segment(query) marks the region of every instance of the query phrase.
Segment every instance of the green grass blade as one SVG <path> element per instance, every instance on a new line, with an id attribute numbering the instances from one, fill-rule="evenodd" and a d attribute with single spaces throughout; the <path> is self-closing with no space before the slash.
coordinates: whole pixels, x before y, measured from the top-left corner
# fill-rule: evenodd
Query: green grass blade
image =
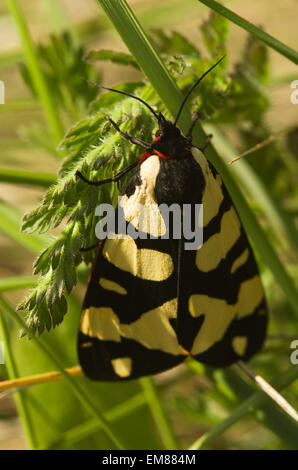
<path id="1" fill-rule="evenodd" d="M 298 444 L 298 424 L 296 420 L 289 416 L 287 412 L 276 403 L 275 401 L 267 400 L 254 414 L 255 419 L 262 425 L 270 430 L 277 435 L 283 444 L 284 448 L 296 449 Z M 250 397 L 255 391 L 261 390 L 254 384 L 247 383 L 247 377 L 244 378 L 242 373 L 239 374 L 239 370 L 237 366 L 234 366 L 223 371 L 222 371 L 229 386 L 235 393 L 238 397 L 239 404 Z M 295 387 L 294 382 L 291 387 L 294 392 Z"/>
<path id="2" fill-rule="evenodd" d="M 15 290 L 29 288 L 35 287 L 37 283 L 38 279 L 33 277 L 34 276 L 16 276 L 18 277 L 14 277 L 2 278 L 0 280 L 0 292 L 10 291 Z"/>
<path id="3" fill-rule="evenodd" d="M 209 432 L 203 435 L 190 446 L 188 450 L 197 450 L 207 446 L 205 445 L 221 434 L 249 413 L 254 412 L 263 405 L 269 402 L 270 398 L 262 391 L 258 391 L 242 403 L 230 416 L 225 419 L 218 425 Z M 274 388 L 279 391 L 285 388 L 298 379 L 298 368 L 292 367 L 270 382 Z M 195 363 L 190 366 L 194 369 Z"/>
<path id="4" fill-rule="evenodd" d="M 101 427 L 97 419 L 90 419 L 82 424 L 70 429 L 54 440 L 42 446 L 38 447 L 38 450 L 47 450 L 59 447 L 62 445 L 64 449 L 70 448 L 74 444 L 81 441 L 97 432 Z M 146 400 L 143 393 L 139 393 L 131 398 L 116 406 L 102 413 L 104 417 L 109 423 L 114 423 L 136 411 L 138 408 L 146 406 Z"/>
<path id="5" fill-rule="evenodd" d="M 47 188 L 52 184 L 56 182 L 57 178 L 56 174 L 35 172 L 19 170 L 12 169 L 0 168 L 0 182 L 10 183 L 17 184 L 21 184 L 40 187 Z"/>
<path id="6" fill-rule="evenodd" d="M 230 10 L 221 4 L 213 0 L 197 0 L 199 1 L 237 25 L 250 33 L 268 46 L 298 65 L 298 53 L 294 50 L 262 30 L 251 23 Z"/>
<path id="7" fill-rule="evenodd" d="M 7 4 L 18 28 L 23 48 L 25 58 L 34 84 L 35 90 L 40 100 L 43 110 L 54 140 L 58 144 L 62 139 L 64 135 L 64 129 L 55 104 L 51 98 L 50 90 L 48 90 L 46 82 L 42 72 L 40 66 L 30 34 L 24 18 L 16 0 L 7 0 Z"/>
<path id="8" fill-rule="evenodd" d="M 92 416 L 96 418 L 106 434 L 118 449 L 123 450 L 124 448 L 112 430 L 100 411 L 98 411 L 96 406 L 90 401 L 88 396 L 71 375 L 66 372 L 63 366 L 61 366 L 60 362 L 55 356 L 54 352 L 38 337 L 34 335 L 31 335 L 30 330 L 20 316 L 15 312 L 4 298 L 0 295 L 0 305 L 25 332 L 31 340 L 42 352 L 46 354 L 53 364 L 53 365 L 67 381 L 71 389 L 75 395 L 86 408 Z"/>
<path id="9" fill-rule="evenodd" d="M 41 235 L 33 234 L 28 235 L 20 232 L 21 220 L 21 214 L 15 208 L 0 200 L 0 223 L 1 231 L 5 233 L 12 239 L 27 249 L 35 254 L 39 254 L 45 247 L 49 236 L 42 237 Z"/>
<path id="10" fill-rule="evenodd" d="M 170 112 L 175 116 L 178 110 L 179 104 L 182 100 L 182 96 L 175 83 L 170 77 L 157 52 L 147 37 L 138 21 L 129 7 L 127 3 L 123 0 L 98 0 L 98 2 L 106 13 L 109 18 L 112 22 L 128 48 L 139 64 L 152 85 L 162 99 L 166 104 Z M 180 122 L 184 120 L 190 125 L 190 115 L 185 111 L 182 116 Z"/>
<path id="11" fill-rule="evenodd" d="M 153 24 L 157 27 L 167 26 L 170 22 L 174 23 L 184 21 L 193 16 L 193 6 L 192 2 L 187 3 L 180 0 L 166 0 L 154 5 L 153 9 L 151 2 L 146 2 L 138 4 L 138 14 L 141 19 L 143 24 L 149 27 Z M 78 39 L 81 43 L 86 43 L 98 39 L 98 18 L 89 18 L 73 25 L 69 24 L 67 29 L 72 28 L 72 32 Z M 20 49 L 16 48 L 8 51 L 3 51 L 0 55 L 0 70 L 11 66 L 22 60 L 22 54 Z M 115 35 L 106 17 L 102 14 L 99 19 L 100 23 L 100 34 L 104 35 L 106 34 Z M 50 12 L 51 16 L 50 21 L 53 23 L 55 16 L 59 14 L 58 9 L 57 12 Z M 61 18 L 59 18 L 59 24 L 55 26 L 55 30 L 60 29 L 61 25 Z M 52 4 L 51 0 L 45 0 L 48 4 L 50 9 Z M 62 24 L 68 20 L 62 19 Z M 54 0 L 58 2 L 60 0 Z"/>
<path id="12" fill-rule="evenodd" d="M 10 343 L 9 329 L 6 323 L 5 317 L 2 311 L 0 317 L 0 339 L 4 342 L 5 358 L 5 362 L 6 368 L 10 378 L 13 379 L 18 378 L 19 376 Z M 16 393 L 15 397 L 17 408 L 23 424 L 26 431 L 27 440 L 30 447 L 34 447 L 35 440 L 34 436 L 34 432 L 32 428 L 29 414 L 26 405 L 26 403 L 23 398 L 23 392 L 21 391 Z"/>
<path id="13" fill-rule="evenodd" d="M 165 414 L 157 391 L 155 386 L 151 378 L 141 378 L 140 381 L 150 409 L 153 417 L 157 426 L 158 430 L 166 449 L 169 450 L 175 450 L 179 448 L 178 444 L 174 435 L 172 431 L 171 427 Z"/>

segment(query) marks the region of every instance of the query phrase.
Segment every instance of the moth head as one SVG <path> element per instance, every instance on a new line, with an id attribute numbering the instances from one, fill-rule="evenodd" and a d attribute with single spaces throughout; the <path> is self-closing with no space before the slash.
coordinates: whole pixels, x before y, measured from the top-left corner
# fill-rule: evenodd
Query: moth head
<path id="1" fill-rule="evenodd" d="M 170 136 L 177 137 L 181 136 L 181 133 L 178 127 L 172 122 L 162 117 L 164 119 L 159 120 L 159 127 L 155 134 L 156 139 L 157 138 L 161 138 L 166 136 L 167 138 Z"/>
<path id="2" fill-rule="evenodd" d="M 152 150 L 155 151 L 156 150 L 168 158 L 178 158 L 183 157 L 188 155 L 188 147 L 189 141 L 182 135 L 180 129 L 172 122 L 164 119 L 159 121 L 159 127 L 155 135 L 155 138 L 152 144 Z"/>

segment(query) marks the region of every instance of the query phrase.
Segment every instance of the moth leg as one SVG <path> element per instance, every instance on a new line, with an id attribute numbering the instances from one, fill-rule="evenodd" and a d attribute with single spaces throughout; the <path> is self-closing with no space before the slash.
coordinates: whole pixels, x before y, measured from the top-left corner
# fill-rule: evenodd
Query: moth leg
<path id="1" fill-rule="evenodd" d="M 192 133 L 195 126 L 198 120 L 203 119 L 205 119 L 205 117 L 202 113 L 198 112 L 193 120 L 188 132 L 187 133 L 186 138 L 190 140 L 191 142 L 192 138 Z"/>
<path id="2" fill-rule="evenodd" d="M 75 175 L 89 185 L 97 186 L 101 186 L 101 185 L 113 182 L 118 182 L 121 178 L 123 176 L 132 169 L 138 165 L 138 161 L 136 161 L 115 175 L 110 178 L 104 180 L 98 181 L 91 181 L 84 177 L 80 171 L 76 171 Z"/>
<path id="3" fill-rule="evenodd" d="M 98 246 L 98 241 L 97 243 L 91 246 L 87 247 L 80 248 L 80 252 L 85 252 L 90 251 Z"/>
<path id="4" fill-rule="evenodd" d="M 214 135 L 210 134 L 208 135 L 207 136 L 206 141 L 204 145 L 202 145 L 204 146 L 199 148 L 204 154 L 204 152 L 208 146 L 211 141 L 211 140 L 213 136 Z"/>
<path id="5" fill-rule="evenodd" d="M 122 131 L 121 130 L 117 124 L 108 116 L 106 115 L 105 117 L 113 126 L 120 134 L 122 136 L 134 144 L 139 145 L 147 149 L 148 149 L 152 146 L 150 144 L 145 142 L 140 139 L 133 137 L 130 136 Z"/>

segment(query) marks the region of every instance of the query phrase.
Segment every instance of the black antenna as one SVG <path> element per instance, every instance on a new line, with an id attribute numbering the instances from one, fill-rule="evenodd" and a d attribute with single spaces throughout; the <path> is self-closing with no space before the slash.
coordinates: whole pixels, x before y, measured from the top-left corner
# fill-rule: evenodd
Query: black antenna
<path id="1" fill-rule="evenodd" d="M 164 120 L 164 118 L 161 113 L 159 114 L 156 113 L 150 105 L 140 98 L 131 94 L 125 92 L 120 90 L 109 88 L 91 81 L 84 78 L 84 79 L 86 82 L 99 88 L 118 93 L 132 98 L 140 102 L 146 106 L 154 115 L 159 122 L 160 122 L 161 119 Z"/>
<path id="2" fill-rule="evenodd" d="M 184 98 L 180 107 L 178 113 L 174 122 L 175 127 L 179 118 L 183 108 L 187 100 L 193 91 L 205 76 L 214 68 L 224 59 L 225 55 L 222 57 L 198 79 L 192 87 Z"/>

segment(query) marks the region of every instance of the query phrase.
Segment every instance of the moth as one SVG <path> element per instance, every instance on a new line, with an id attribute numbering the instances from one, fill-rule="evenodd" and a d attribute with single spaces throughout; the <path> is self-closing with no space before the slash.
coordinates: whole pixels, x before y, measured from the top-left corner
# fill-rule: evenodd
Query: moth
<path id="1" fill-rule="evenodd" d="M 200 82 L 222 59 L 221 59 L 199 78 L 184 98 L 174 122 L 168 120 L 141 99 L 118 90 L 107 89 L 130 96 L 144 104 L 154 114 L 159 127 L 151 144 L 121 132 L 118 125 L 108 118 L 117 131 L 131 142 L 144 147 L 146 151 L 139 160 L 109 179 L 101 181 L 89 181 L 79 171 L 76 176 L 95 186 L 116 182 L 130 171 L 134 170 L 116 210 L 123 212 L 126 225 L 132 224 L 139 237 L 134 238 L 116 228 L 112 238 L 107 237 L 99 244 L 83 306 L 78 337 L 78 357 L 84 373 L 91 379 L 106 381 L 124 381 L 161 372 L 180 364 L 189 357 L 208 365 L 223 367 L 240 360 L 246 361 L 260 349 L 265 338 L 268 313 L 264 293 L 254 255 L 236 210 L 221 177 L 204 155 L 209 139 L 200 149 L 193 145 L 191 136 L 195 121 L 185 137 L 176 125 L 189 95 Z M 188 207 L 192 216 L 196 214 L 194 208 L 200 203 L 203 208 L 202 224 L 203 232 L 203 244 L 196 249 L 185 250 L 186 240 L 182 232 L 180 239 L 173 236 L 175 226 L 169 222 L 168 238 L 164 238 L 163 215 L 159 208 L 162 204 L 181 208 Z M 145 215 L 150 217 L 151 225 L 142 226 L 139 206 L 145 207 Z"/>

